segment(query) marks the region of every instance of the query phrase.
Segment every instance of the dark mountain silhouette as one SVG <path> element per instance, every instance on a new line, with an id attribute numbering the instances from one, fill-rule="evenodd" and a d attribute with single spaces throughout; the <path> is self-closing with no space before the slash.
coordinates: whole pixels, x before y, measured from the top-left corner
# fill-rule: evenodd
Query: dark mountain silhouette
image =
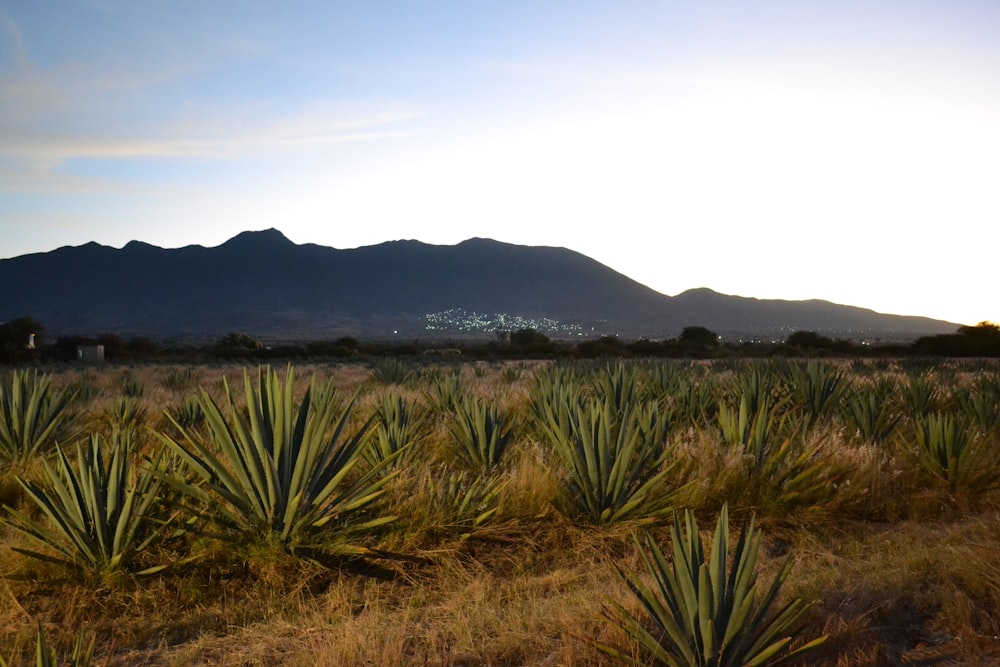
<path id="1" fill-rule="evenodd" d="M 237 330 L 280 339 L 318 339 L 330 336 L 446 335 L 479 328 L 535 326 L 553 335 L 610 335 L 659 338 L 676 336 L 684 326 L 701 325 L 727 336 L 782 337 L 795 330 L 808 330 L 841 337 L 904 337 L 954 332 L 958 325 L 924 318 L 896 316 L 822 301 L 760 300 L 719 294 L 708 289 L 691 290 L 674 297 L 662 295 L 585 256 L 563 248 L 518 246 L 476 237 L 453 246 L 437 246 L 409 240 L 345 250 L 311 244 L 297 245 L 275 229 L 242 233 L 218 247 L 190 246 L 168 250 L 133 240 L 120 250 L 92 243 L 0 261 L 0 321 L 22 316 L 32 316 L 56 334 L 92 334 L 104 332 L 161 337 L 214 336 Z M 429 331 L 427 315 L 442 314 L 432 318 L 437 328 Z"/>

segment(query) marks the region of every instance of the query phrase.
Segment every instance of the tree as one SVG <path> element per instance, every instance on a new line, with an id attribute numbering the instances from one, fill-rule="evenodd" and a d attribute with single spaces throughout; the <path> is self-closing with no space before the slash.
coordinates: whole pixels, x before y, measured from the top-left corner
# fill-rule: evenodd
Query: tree
<path id="1" fill-rule="evenodd" d="M 948 356 L 1000 356 L 1000 325 L 988 321 L 984 321 L 975 326 L 961 326 L 955 334 L 945 334 L 933 336 L 921 337 L 913 343 L 912 349 L 915 353 Z"/>
<path id="2" fill-rule="evenodd" d="M 806 349 L 831 349 L 834 343 L 833 339 L 811 331 L 800 330 L 793 333 L 787 337 L 785 342 L 788 346 Z"/>
<path id="3" fill-rule="evenodd" d="M 113 333 L 102 333 L 97 336 L 97 344 L 104 347 L 105 358 L 110 360 L 117 361 L 125 359 L 129 356 L 127 352 L 126 343 L 122 337 Z"/>
<path id="4" fill-rule="evenodd" d="M 543 352 L 548 351 L 551 347 L 551 342 L 548 337 L 534 329 L 530 328 L 523 328 L 510 334 L 510 346 L 522 352 Z"/>
<path id="5" fill-rule="evenodd" d="M 226 335 L 216 343 L 216 353 L 225 357 L 232 357 L 253 356 L 258 355 L 264 352 L 265 346 L 258 340 L 246 334 L 233 332 Z"/>
<path id="6" fill-rule="evenodd" d="M 579 354 L 585 357 L 618 356 L 623 356 L 627 350 L 624 345 L 617 336 L 603 336 L 596 340 L 583 341 L 577 345 L 577 350 Z"/>
<path id="7" fill-rule="evenodd" d="M 962 326 L 958 329 L 957 334 L 974 341 L 986 343 L 1000 343 L 1000 325 L 987 321 L 983 321 L 974 326 Z"/>
<path id="8" fill-rule="evenodd" d="M 702 326 L 689 326 L 684 327 L 678 340 L 684 345 L 702 348 L 717 347 L 719 344 L 719 336 L 714 332 Z"/>

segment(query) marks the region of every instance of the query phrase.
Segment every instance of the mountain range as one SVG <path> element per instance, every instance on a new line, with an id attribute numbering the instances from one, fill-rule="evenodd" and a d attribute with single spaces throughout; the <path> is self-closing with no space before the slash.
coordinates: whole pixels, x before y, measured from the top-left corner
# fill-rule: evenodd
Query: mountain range
<path id="1" fill-rule="evenodd" d="M 476 237 L 450 247 L 403 239 L 349 250 L 292 242 L 275 229 L 242 233 L 217 247 L 188 246 L 169 250 L 133 240 L 121 249 L 91 243 L 0 260 L 0 321 L 28 315 L 42 323 L 50 334 L 96 334 L 143 335 L 161 338 L 208 337 L 237 331 L 278 340 L 317 340 L 346 335 L 361 337 L 454 337 L 533 327 L 553 337 L 617 335 L 629 338 L 670 338 L 687 326 L 704 326 L 728 338 L 783 338 L 795 330 L 815 331 L 831 337 L 901 339 L 956 331 L 956 324 L 926 318 L 891 315 L 825 301 L 764 300 L 720 294 L 704 287 L 672 296 L 663 295 L 579 253 L 563 248 L 514 245 Z"/>

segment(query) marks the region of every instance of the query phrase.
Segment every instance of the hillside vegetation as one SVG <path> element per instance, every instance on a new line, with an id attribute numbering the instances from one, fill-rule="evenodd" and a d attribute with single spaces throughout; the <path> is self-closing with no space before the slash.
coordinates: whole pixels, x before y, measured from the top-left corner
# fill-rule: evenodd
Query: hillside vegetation
<path id="1" fill-rule="evenodd" d="M 145 665 L 725 665 L 790 663 L 838 667 L 861 665 L 983 665 L 1000 659 L 1000 363 L 980 360 L 650 360 L 453 362 L 440 358 L 388 359 L 288 366 L 178 365 L 49 366 L 0 374 L 0 595 L 0 656 L 12 665 L 36 664 L 36 653 L 76 664 Z"/>

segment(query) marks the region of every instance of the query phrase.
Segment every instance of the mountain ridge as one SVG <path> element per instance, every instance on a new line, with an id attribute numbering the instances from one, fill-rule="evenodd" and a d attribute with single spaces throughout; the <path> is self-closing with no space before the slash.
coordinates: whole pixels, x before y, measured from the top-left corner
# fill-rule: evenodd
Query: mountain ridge
<path id="1" fill-rule="evenodd" d="M 560 247 L 515 245 L 476 236 L 454 245 L 434 245 L 415 240 L 396 240 L 350 249 L 295 243 L 275 228 L 243 232 L 214 247 L 191 245 L 167 250 L 135 239 L 119 249 L 94 242 L 0 260 L 0 285 L 17 285 L 0 299 L 0 321 L 29 315 L 59 334 L 109 332 L 160 337 L 224 334 L 235 330 L 288 339 L 336 336 L 412 336 L 473 334 L 470 323 L 492 317 L 495 322 L 538 323 L 553 336 L 611 336 L 662 338 L 674 336 L 685 326 L 702 325 L 728 337 L 766 338 L 806 329 L 851 338 L 909 337 L 953 332 L 958 325 L 928 318 L 893 315 L 816 299 L 804 301 L 770 300 L 720 294 L 706 287 L 689 289 L 675 296 L 664 295 L 580 253 Z"/>

